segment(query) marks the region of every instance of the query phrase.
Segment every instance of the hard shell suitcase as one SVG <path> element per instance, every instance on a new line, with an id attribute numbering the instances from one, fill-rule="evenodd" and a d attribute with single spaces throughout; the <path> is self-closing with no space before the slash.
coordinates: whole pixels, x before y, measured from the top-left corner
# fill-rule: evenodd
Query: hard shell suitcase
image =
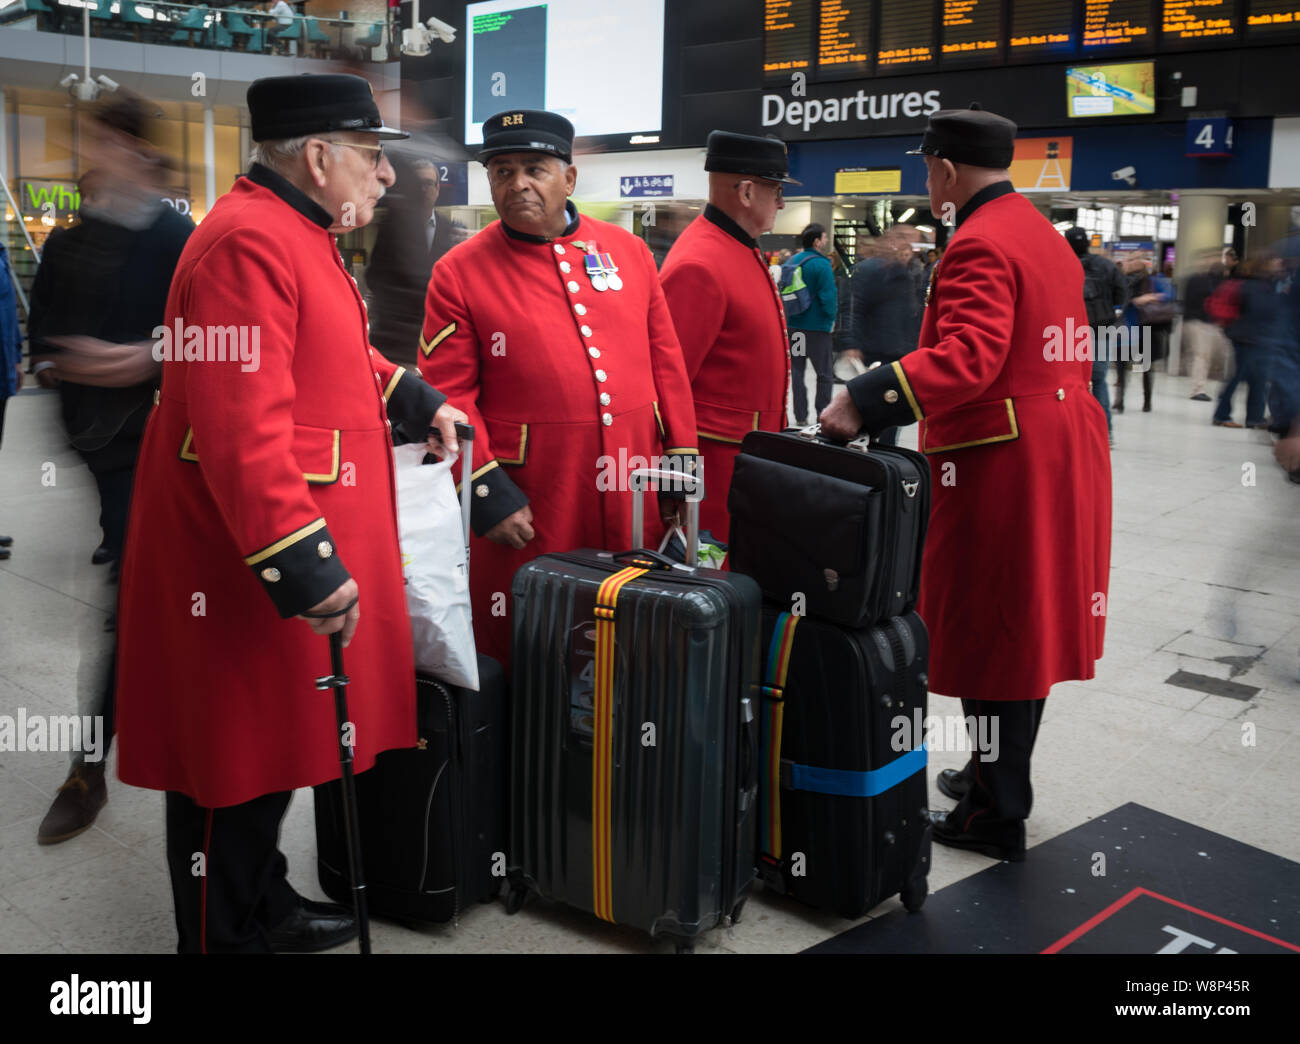
<path id="1" fill-rule="evenodd" d="M 930 507 L 930 471 L 924 455 L 896 447 L 837 444 L 815 434 L 816 427 L 794 432 L 751 432 L 744 437 L 729 493 L 731 569 L 755 577 L 767 599 L 847 627 L 860 627 L 911 611 L 919 596 L 921 560 Z"/>
<path id="2" fill-rule="evenodd" d="M 856 631 L 787 612 L 766 603 L 763 615 L 765 646 L 762 722 L 761 816 L 759 870 L 765 883 L 802 901 L 848 918 L 858 918 L 896 892 L 910 912 L 920 908 L 926 895 L 932 830 L 923 815 L 927 802 L 923 719 L 926 711 L 928 639 L 923 623 L 914 612 Z"/>
<path id="3" fill-rule="evenodd" d="M 539 557 L 519 570 L 513 582 L 509 913 L 518 911 L 529 891 L 592 912 L 602 919 L 673 939 L 681 952 L 704 930 L 737 920 L 754 876 L 760 597 L 757 585 L 747 577 L 674 563 L 649 550 L 614 553 L 585 550 Z M 698 538 L 698 503 L 688 504 L 689 562 Z"/>
<path id="4" fill-rule="evenodd" d="M 380 753 L 371 769 L 356 776 L 363 872 L 371 912 L 404 922 L 444 922 L 455 919 L 468 904 L 493 898 L 499 892 L 505 871 L 507 747 L 507 688 L 503 669 L 495 659 L 478 655 L 479 689 L 475 692 L 417 672 L 417 747 Z M 343 903 L 349 895 L 341 792 L 336 781 L 315 788 L 319 883 L 328 896 Z M 457 425 L 462 446 L 462 517 L 468 534 L 468 469 L 473 428 Z"/>

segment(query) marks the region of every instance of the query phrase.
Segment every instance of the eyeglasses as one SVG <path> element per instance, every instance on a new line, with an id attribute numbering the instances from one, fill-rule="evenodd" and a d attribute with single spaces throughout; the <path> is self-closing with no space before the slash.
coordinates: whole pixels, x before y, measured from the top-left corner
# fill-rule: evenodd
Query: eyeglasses
<path id="1" fill-rule="evenodd" d="M 374 152 L 373 162 L 373 166 L 378 167 L 381 162 L 383 154 L 383 145 L 371 145 L 327 139 L 321 139 L 330 144 L 342 146 Z"/>
<path id="2" fill-rule="evenodd" d="M 735 188 L 747 183 L 769 187 L 775 189 L 775 197 L 777 201 L 783 201 L 784 195 L 784 188 L 783 183 L 761 179 L 746 179 L 735 183 Z"/>

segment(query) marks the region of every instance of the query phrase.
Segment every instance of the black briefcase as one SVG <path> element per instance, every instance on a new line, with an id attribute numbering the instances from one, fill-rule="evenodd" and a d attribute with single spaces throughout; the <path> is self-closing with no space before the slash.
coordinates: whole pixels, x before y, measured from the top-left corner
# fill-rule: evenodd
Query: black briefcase
<path id="1" fill-rule="evenodd" d="M 845 627 L 858 628 L 912 611 L 918 598 L 923 544 L 930 511 L 930 471 L 924 455 L 903 448 L 836 443 L 807 431 L 747 433 L 736 461 L 729 497 L 731 570 L 754 577 L 768 601 Z"/>

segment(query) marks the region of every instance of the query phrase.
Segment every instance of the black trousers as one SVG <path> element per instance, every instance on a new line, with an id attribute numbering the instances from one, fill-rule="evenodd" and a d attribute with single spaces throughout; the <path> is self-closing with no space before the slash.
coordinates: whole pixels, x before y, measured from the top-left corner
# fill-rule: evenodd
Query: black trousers
<path id="1" fill-rule="evenodd" d="M 833 390 L 833 345 L 831 331 L 790 330 L 793 413 L 796 423 L 802 425 L 808 423 L 807 413 L 808 407 L 805 380 L 806 362 L 811 361 L 814 369 L 816 380 L 814 421 L 831 401 Z M 802 351 L 795 354 L 801 340 Z"/>
<path id="2" fill-rule="evenodd" d="M 1024 848 L 1024 821 L 1030 814 L 1033 797 L 1030 775 L 1030 760 L 1046 700 L 998 701 L 962 699 L 963 714 L 968 718 L 987 719 L 985 736 L 992 742 L 995 719 L 997 724 L 996 740 L 987 752 L 980 751 L 976 735 L 971 736 L 973 754 L 961 773 L 970 781 L 970 789 L 951 814 L 960 829 L 986 835 L 996 843 Z"/>
<path id="3" fill-rule="evenodd" d="M 287 881 L 287 861 L 278 848 L 279 828 L 292 798 L 292 790 L 264 795 L 242 804 L 215 809 L 203 808 L 181 793 L 166 793 L 167 855 L 174 899 L 179 953 L 270 953 L 269 931 L 293 913 L 300 899 Z"/>
<path id="4" fill-rule="evenodd" d="M 103 533 L 103 545 L 113 552 L 114 557 L 120 559 L 124 546 L 134 472 L 134 466 L 105 472 L 93 471 L 100 497 L 101 509 L 99 520 Z"/>

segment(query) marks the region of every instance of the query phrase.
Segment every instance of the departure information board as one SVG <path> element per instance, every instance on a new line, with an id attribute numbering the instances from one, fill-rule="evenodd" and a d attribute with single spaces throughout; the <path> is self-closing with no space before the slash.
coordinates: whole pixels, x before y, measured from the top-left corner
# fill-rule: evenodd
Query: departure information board
<path id="1" fill-rule="evenodd" d="M 1236 0 L 1163 0 L 1161 7 L 1161 38 L 1164 45 L 1188 45 L 1202 42 L 1222 45 L 1231 43 L 1237 35 Z"/>
<path id="2" fill-rule="evenodd" d="M 1151 21 L 1151 5 L 1148 0 L 1084 0 L 1084 20 L 1082 43 L 1084 48 L 1104 48 L 1109 51 L 1137 48 L 1152 49 L 1156 42 Z"/>
<path id="3" fill-rule="evenodd" d="M 813 0 L 765 0 L 764 25 L 764 73 L 769 78 L 779 78 L 800 70 L 807 71 L 811 65 L 811 43 Z"/>
<path id="4" fill-rule="evenodd" d="M 1004 0 L 943 0 L 940 52 L 945 64 L 969 62 L 978 63 L 1000 60 L 1002 51 L 1001 11 Z"/>
<path id="5" fill-rule="evenodd" d="M 881 8 L 879 42 L 876 55 L 877 71 L 884 72 L 899 68 L 912 69 L 933 65 L 935 56 L 934 41 L 935 37 L 934 6 L 928 2 L 912 3 L 886 3 Z"/>
<path id="6" fill-rule="evenodd" d="M 1073 24 L 1074 0 L 1011 0 L 1008 29 L 1009 50 L 1012 57 L 1049 57 L 1055 55 L 1069 55 L 1074 53 L 1076 40 Z"/>
<path id="7" fill-rule="evenodd" d="M 1248 39 L 1262 41 L 1283 35 L 1300 31 L 1300 0 L 1249 0 L 1247 7 L 1246 23 Z"/>
<path id="8" fill-rule="evenodd" d="M 870 28 L 871 0 L 820 0 L 818 15 L 817 66 L 819 74 L 831 78 L 867 75 L 870 69 Z"/>

